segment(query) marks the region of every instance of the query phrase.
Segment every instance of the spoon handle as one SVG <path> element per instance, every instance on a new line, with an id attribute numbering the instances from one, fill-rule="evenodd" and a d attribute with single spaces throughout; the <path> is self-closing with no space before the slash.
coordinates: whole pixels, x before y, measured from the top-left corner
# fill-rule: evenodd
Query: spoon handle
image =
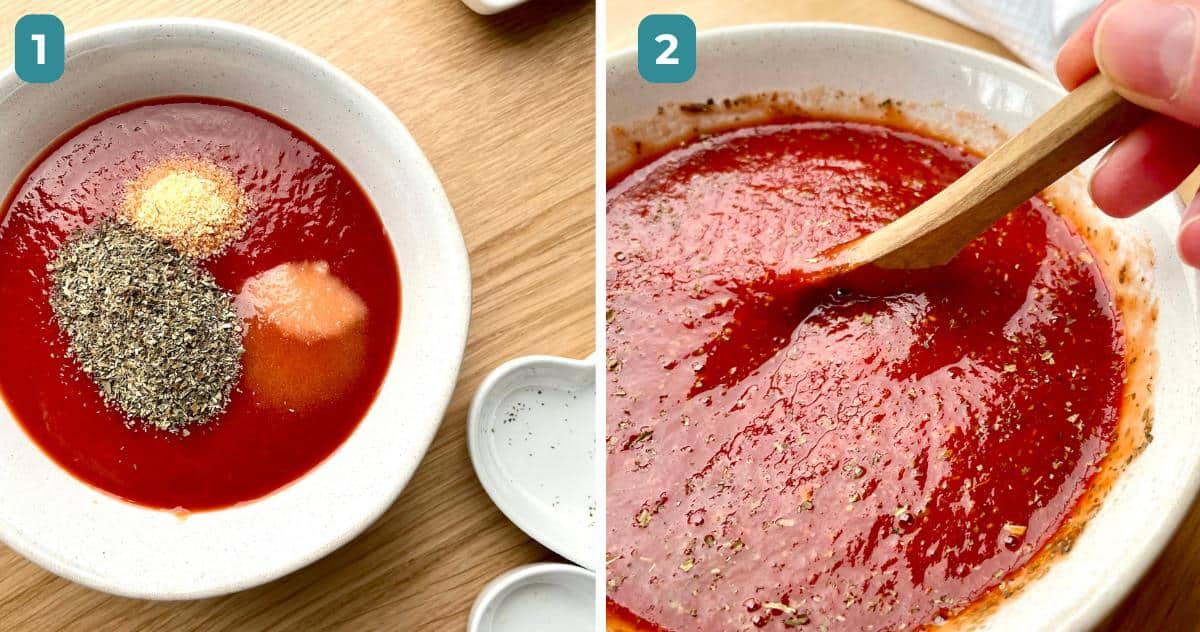
<path id="1" fill-rule="evenodd" d="M 1026 128 L 1010 139 L 956 181 L 909 213 L 847 246 L 844 255 L 851 265 L 870 263 L 887 268 L 922 268 L 945 264 L 967 244 L 1004 215 L 1054 182 L 1111 142 L 1130 131 L 1147 118 L 1148 112 L 1121 97 L 1103 75 L 1098 74 L 1071 92 Z"/>

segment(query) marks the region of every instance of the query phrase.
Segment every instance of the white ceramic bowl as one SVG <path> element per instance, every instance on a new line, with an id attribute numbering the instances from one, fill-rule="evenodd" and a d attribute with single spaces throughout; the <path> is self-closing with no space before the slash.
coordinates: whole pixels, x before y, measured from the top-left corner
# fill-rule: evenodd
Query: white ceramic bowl
<path id="1" fill-rule="evenodd" d="M 1194 271 L 1180 264 L 1174 245 L 1181 205 L 1174 195 L 1131 220 L 1107 220 L 1092 209 L 1091 221 L 1110 227 L 1131 244 L 1150 245 L 1156 262 L 1149 274 L 1159 309 L 1156 340 L 1160 364 L 1154 390 L 1153 441 L 1119 478 L 1070 551 L 1049 566 L 1049 570 L 976 623 L 986 630 L 1084 630 L 1096 624 L 1116 605 L 1157 556 L 1185 514 L 1200 485 L 1200 422 L 1196 414 L 1200 380 Z M 943 114 L 935 126 L 955 125 L 957 111 L 985 116 L 1010 134 L 1020 129 L 1065 93 L 1059 86 L 1021 66 L 970 49 L 897 32 L 835 24 L 805 23 L 745 26 L 704 33 L 699 37 L 697 71 L 692 81 L 679 85 L 648 84 L 637 75 L 635 52 L 631 49 L 610 56 L 607 68 L 607 124 L 612 125 L 648 119 L 663 102 L 692 102 L 773 91 L 801 91 L 819 86 L 932 106 L 927 115 Z M 1089 205 L 1080 187 L 1075 187 L 1078 203 Z"/>
<path id="2" fill-rule="evenodd" d="M 342 162 L 363 187 L 382 216 L 399 262 L 403 308 L 398 340 L 390 369 L 377 399 L 353 434 L 326 460 L 297 481 L 257 501 L 185 518 L 123 502 L 85 485 L 58 467 L 27 437 L 5 406 L 0 411 L 0 540 L 48 570 L 94 588 L 121 595 L 161 599 L 195 598 L 232 592 L 274 579 L 326 555 L 361 532 L 390 506 L 410 478 L 435 434 L 452 392 L 463 353 L 469 320 L 470 278 L 464 243 L 453 212 L 427 159 L 391 110 L 358 83 L 319 57 L 275 37 L 242 26 L 207 20 L 174 19 L 122 23 L 82 33 L 68 39 L 64 78 L 49 85 L 23 84 L 10 67 L 0 78 L 0 134 L 6 149 L 0 153 L 0 185 L 7 189 L 39 152 L 58 136 L 96 113 L 135 100 L 168 95 L 199 95 L 236 100 L 277 115 L 308 133 Z"/>

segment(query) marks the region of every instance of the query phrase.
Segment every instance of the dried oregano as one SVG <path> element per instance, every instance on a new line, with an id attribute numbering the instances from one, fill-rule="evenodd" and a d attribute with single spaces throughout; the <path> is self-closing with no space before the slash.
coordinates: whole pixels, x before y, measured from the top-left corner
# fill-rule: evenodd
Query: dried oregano
<path id="1" fill-rule="evenodd" d="M 50 303 L 59 325 L 68 338 L 69 353 L 98 386 L 105 401 L 123 412 L 130 421 L 140 420 L 164 430 L 181 431 L 189 424 L 206 422 L 225 409 L 240 371 L 243 350 L 240 324 L 230 296 L 221 289 L 209 273 L 168 244 L 119 223 L 107 223 L 70 237 L 48 269 L 52 277 Z"/>

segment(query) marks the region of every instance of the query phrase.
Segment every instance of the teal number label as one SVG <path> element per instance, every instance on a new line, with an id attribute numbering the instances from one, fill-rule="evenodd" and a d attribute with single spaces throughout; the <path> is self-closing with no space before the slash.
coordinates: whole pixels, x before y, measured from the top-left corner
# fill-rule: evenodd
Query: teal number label
<path id="1" fill-rule="evenodd" d="M 647 81 L 653 83 L 682 83 L 691 79 L 696 70 L 696 28 L 694 23 L 687 15 L 671 14 L 653 14 L 645 17 L 638 26 L 637 60 L 639 73 Z"/>
<path id="2" fill-rule="evenodd" d="M 60 19 L 53 15 L 39 14 L 28 14 L 19 19 L 15 26 L 15 40 L 14 63 L 16 72 L 19 78 L 28 83 L 50 83 L 59 79 L 63 74 L 65 61 L 65 29 Z"/>

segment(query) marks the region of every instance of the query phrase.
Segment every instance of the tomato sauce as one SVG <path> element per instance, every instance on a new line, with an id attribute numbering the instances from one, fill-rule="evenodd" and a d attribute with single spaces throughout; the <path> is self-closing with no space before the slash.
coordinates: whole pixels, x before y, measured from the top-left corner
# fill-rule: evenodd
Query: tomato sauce
<path id="1" fill-rule="evenodd" d="M 608 191 L 607 588 L 610 620 L 633 628 L 698 631 L 769 629 L 909 630 L 949 619 L 1009 578 L 1049 542 L 1075 507 L 1115 438 L 1124 375 L 1122 327 L 1099 269 L 1085 243 L 1049 203 L 1037 197 L 1008 215 L 943 268 L 914 272 L 862 269 L 818 288 L 797 286 L 781 276 L 789 267 L 885 224 L 946 186 L 978 161 L 963 149 L 896 128 L 848 121 L 788 120 L 724 133 L 670 151 L 616 182 Z"/>
<path id="2" fill-rule="evenodd" d="M 239 104 L 217 100 L 183 97 L 131 104 L 97 116 L 55 142 L 14 187 L 0 223 L 0 341 L 0 393 L 23 428 L 50 457 L 78 478 L 113 495 L 156 508 L 214 509 L 260 497 L 298 478 L 328 456 L 351 434 L 377 395 L 391 358 L 399 325 L 400 287 L 395 258 L 378 213 L 348 171 L 312 139 L 280 119 Z M 235 295 L 249 277 L 282 263 L 325 260 L 333 274 L 357 294 L 368 307 L 356 379 L 335 398 L 294 410 L 259 404 L 242 380 L 225 412 L 206 425 L 191 427 L 188 437 L 126 424 L 120 412 L 105 405 L 95 384 L 66 355 L 66 342 L 53 318 L 47 297 L 52 282 L 45 269 L 68 234 L 116 215 L 123 188 L 142 168 L 174 155 L 206 159 L 231 172 L 254 204 L 244 233 L 225 252 L 202 263 L 225 290 Z M 327 367 L 315 363 L 302 370 L 319 376 Z M 242 362 L 255 361 L 250 344 Z"/>

